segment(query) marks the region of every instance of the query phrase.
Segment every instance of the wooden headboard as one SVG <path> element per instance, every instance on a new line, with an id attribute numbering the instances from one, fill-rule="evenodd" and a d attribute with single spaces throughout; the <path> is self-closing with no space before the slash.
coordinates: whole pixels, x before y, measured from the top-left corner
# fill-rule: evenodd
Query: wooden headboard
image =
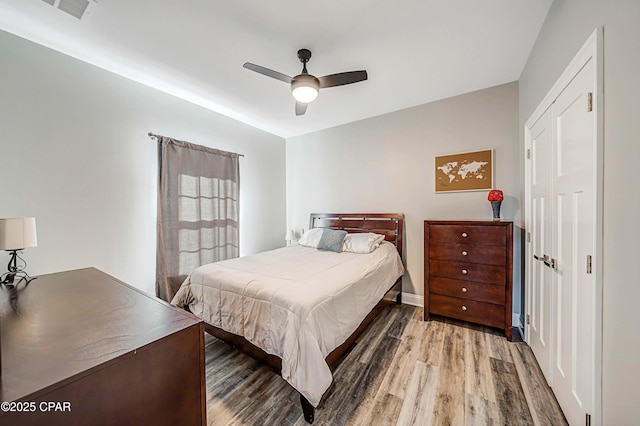
<path id="1" fill-rule="evenodd" d="M 400 213 L 341 213 L 337 214 L 333 213 L 312 213 L 310 216 L 310 223 L 309 228 L 327 228 L 344 230 L 350 233 L 363 232 L 371 232 L 384 235 L 386 241 L 393 242 L 402 258 L 402 251 L 403 223 L 404 215 Z"/>

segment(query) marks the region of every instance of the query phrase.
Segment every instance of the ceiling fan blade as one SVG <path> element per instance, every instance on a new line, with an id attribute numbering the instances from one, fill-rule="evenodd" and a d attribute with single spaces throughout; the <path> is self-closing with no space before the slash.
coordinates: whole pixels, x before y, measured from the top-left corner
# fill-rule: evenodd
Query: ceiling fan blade
<path id="1" fill-rule="evenodd" d="M 308 104 L 299 102 L 296 102 L 295 106 L 295 110 L 296 116 L 299 116 L 305 114 L 307 107 Z"/>
<path id="2" fill-rule="evenodd" d="M 350 84 L 362 81 L 367 80 L 367 73 L 364 69 L 359 71 L 346 72 L 328 75 L 327 76 L 319 77 L 320 88 L 325 88 L 338 86 L 343 85 Z"/>
<path id="3" fill-rule="evenodd" d="M 292 78 L 286 75 L 270 69 L 254 64 L 246 62 L 243 66 L 245 68 L 261 74 L 290 84 L 292 79 Z"/>

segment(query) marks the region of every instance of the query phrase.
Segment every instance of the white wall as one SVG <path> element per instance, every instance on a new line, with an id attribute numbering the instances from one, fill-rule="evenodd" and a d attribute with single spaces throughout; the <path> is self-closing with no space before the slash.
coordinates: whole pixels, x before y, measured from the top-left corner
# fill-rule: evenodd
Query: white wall
<path id="1" fill-rule="evenodd" d="M 604 25 L 604 214 L 603 319 L 603 425 L 637 425 L 640 418 L 640 363 L 640 333 L 638 329 L 637 306 L 640 295 L 640 282 L 636 268 L 639 256 L 640 226 L 638 221 L 640 169 L 638 162 L 640 158 L 640 77 L 640 2 L 636 0 L 605 1 L 599 0 L 567 1 L 554 1 L 521 77 L 519 94 L 521 128 L 578 50 L 597 26 Z"/>
<path id="2" fill-rule="evenodd" d="M 520 223 L 520 183 L 516 180 L 521 166 L 519 156 L 517 82 L 499 86 L 395 112 L 302 136 L 286 140 L 287 166 L 287 223 L 290 228 L 308 228 L 309 214 L 313 212 L 403 212 L 405 216 L 405 247 L 407 271 L 402 288 L 408 293 L 423 296 L 423 221 L 427 219 L 491 219 L 492 215 L 487 196 L 488 191 L 440 194 L 434 194 L 434 155 L 495 148 L 495 187 L 503 189 L 506 196 L 503 206 L 503 218 Z M 514 296 L 514 306 L 519 307 L 519 287 Z"/>
<path id="3" fill-rule="evenodd" d="M 147 135 L 148 131 L 246 155 L 241 159 L 240 228 L 241 255 L 248 254 L 282 246 L 285 232 L 285 143 L 283 138 L 272 135 L 6 33 L 0 33 L 0 217 L 36 216 L 39 246 L 24 251 L 29 273 L 40 274 L 89 266 L 94 266 L 147 292 L 154 294 L 157 160 L 156 145 Z M 6 254 L 1 253 L 0 268 L 9 260 Z"/>

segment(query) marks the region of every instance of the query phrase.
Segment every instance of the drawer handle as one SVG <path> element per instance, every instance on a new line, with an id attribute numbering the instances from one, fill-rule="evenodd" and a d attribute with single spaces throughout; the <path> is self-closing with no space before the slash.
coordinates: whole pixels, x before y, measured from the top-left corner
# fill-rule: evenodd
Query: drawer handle
<path id="1" fill-rule="evenodd" d="M 468 254 L 468 252 L 466 251 L 462 251 L 462 255 L 465 256 L 469 255 Z"/>
<path id="2" fill-rule="evenodd" d="M 461 271 L 463 275 L 467 275 L 468 273 L 469 272 L 465 269 L 461 269 L 463 270 Z"/>
<path id="3" fill-rule="evenodd" d="M 464 232 L 461 234 L 463 238 L 467 238 L 468 234 L 465 232 Z"/>
<path id="4" fill-rule="evenodd" d="M 467 288 L 463 287 L 462 287 L 461 291 L 463 292 L 461 293 L 466 293 L 467 292 Z"/>
<path id="5" fill-rule="evenodd" d="M 468 310 L 467 309 L 467 308 L 464 304 L 461 309 L 464 311 Z"/>

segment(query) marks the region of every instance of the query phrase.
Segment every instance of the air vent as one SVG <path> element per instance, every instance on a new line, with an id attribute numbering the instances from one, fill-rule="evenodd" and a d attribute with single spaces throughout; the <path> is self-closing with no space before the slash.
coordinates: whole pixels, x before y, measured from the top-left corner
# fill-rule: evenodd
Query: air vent
<path id="1" fill-rule="evenodd" d="M 86 17 L 91 11 L 93 7 L 96 3 L 96 0 L 41 0 L 44 2 L 55 7 L 64 12 L 78 19 L 82 19 Z"/>

